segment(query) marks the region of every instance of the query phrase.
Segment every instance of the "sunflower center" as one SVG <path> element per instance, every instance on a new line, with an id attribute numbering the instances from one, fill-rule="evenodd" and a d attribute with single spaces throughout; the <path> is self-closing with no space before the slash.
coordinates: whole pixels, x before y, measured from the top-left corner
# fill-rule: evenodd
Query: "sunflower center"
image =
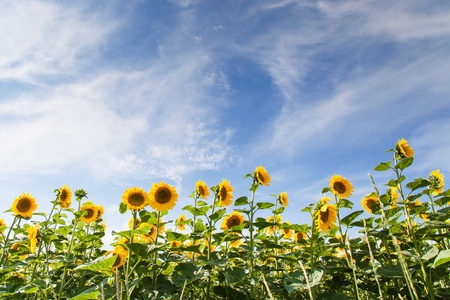
<path id="1" fill-rule="evenodd" d="M 266 182 L 265 181 L 265 179 L 262 173 L 258 172 L 257 171 L 257 176 L 259 181 L 262 183 Z"/>
<path id="2" fill-rule="evenodd" d="M 66 190 L 64 190 L 60 192 L 60 196 L 59 197 L 62 202 L 65 202 L 67 198 L 67 194 Z"/>
<path id="3" fill-rule="evenodd" d="M 205 194 L 203 186 L 199 186 L 198 189 L 200 195 L 204 195 Z"/>
<path id="4" fill-rule="evenodd" d="M 30 199 L 26 198 L 21 198 L 23 199 L 20 199 L 18 204 L 17 207 L 18 211 L 24 213 L 29 211 L 31 207 L 31 203 Z"/>
<path id="5" fill-rule="evenodd" d="M 141 206 L 145 201 L 145 197 L 140 193 L 134 193 L 136 194 L 132 194 L 129 198 L 128 201 L 131 205 L 136 206 Z"/>
<path id="6" fill-rule="evenodd" d="M 121 265 L 122 260 L 120 255 L 117 255 L 117 257 L 112 267 L 115 268 Z"/>
<path id="7" fill-rule="evenodd" d="M 368 199 L 370 200 L 367 200 L 366 204 L 369 209 L 371 208 L 373 204 L 377 203 L 377 201 L 372 199 Z"/>
<path id="8" fill-rule="evenodd" d="M 171 193 L 169 189 L 165 187 L 160 187 L 155 194 L 155 201 L 162 204 L 169 202 L 171 198 Z"/>
<path id="9" fill-rule="evenodd" d="M 219 192 L 220 196 L 220 200 L 223 201 L 225 200 L 227 196 L 227 192 L 226 188 L 222 187 L 221 186 Z"/>
<path id="10" fill-rule="evenodd" d="M 298 234 L 297 232 L 297 240 L 301 240 L 305 238 L 304 237 L 303 233 L 299 232 Z"/>
<path id="11" fill-rule="evenodd" d="M 324 210 L 326 211 L 320 211 L 320 218 L 324 223 L 328 221 L 329 213 L 328 209 Z"/>
<path id="12" fill-rule="evenodd" d="M 151 236 L 155 233 L 155 228 L 153 225 L 152 228 L 148 231 L 148 235 Z"/>
<path id="13" fill-rule="evenodd" d="M 341 182 L 335 182 L 333 185 L 333 189 L 339 193 L 340 194 L 344 194 L 346 192 L 346 188 L 345 184 L 344 184 Z"/>
<path id="14" fill-rule="evenodd" d="M 226 223 L 228 228 L 232 228 L 230 227 L 234 226 L 240 225 L 240 220 L 238 216 L 230 216 L 232 217 L 228 218 L 227 223 Z"/>
<path id="15" fill-rule="evenodd" d="M 284 234 L 289 234 L 290 230 L 291 229 L 285 228 L 283 230 Z"/>
<path id="16" fill-rule="evenodd" d="M 93 217 L 94 215 L 94 210 L 90 208 L 87 209 L 88 213 L 88 214 L 84 217 L 88 219 Z"/>

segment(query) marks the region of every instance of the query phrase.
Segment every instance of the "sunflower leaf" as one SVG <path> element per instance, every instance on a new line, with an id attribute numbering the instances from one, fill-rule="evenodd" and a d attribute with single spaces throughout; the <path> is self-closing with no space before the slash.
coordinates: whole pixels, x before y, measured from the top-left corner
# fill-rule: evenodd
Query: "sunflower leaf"
<path id="1" fill-rule="evenodd" d="M 385 163 L 383 162 L 382 162 L 377 166 L 373 169 L 376 171 L 385 171 L 389 169 L 390 167 L 391 161 L 389 161 Z"/>
<path id="2" fill-rule="evenodd" d="M 425 187 L 430 185 L 430 183 L 429 181 L 422 178 L 418 178 L 420 179 L 416 179 L 412 182 L 410 182 L 405 186 L 411 189 L 411 191 L 413 191 L 420 188 Z"/>
<path id="3" fill-rule="evenodd" d="M 450 250 L 443 250 L 441 251 L 440 251 L 435 260 L 433 264 L 433 268 L 435 268 L 438 266 L 450 261 Z"/>
<path id="4" fill-rule="evenodd" d="M 258 202 L 257 205 L 259 209 L 267 209 L 272 208 L 275 204 L 268 202 Z"/>
<path id="5" fill-rule="evenodd" d="M 360 215 L 363 213 L 363 210 L 361 210 L 353 212 L 342 219 L 341 218 L 341 223 L 349 227 L 352 222 Z"/>
<path id="6" fill-rule="evenodd" d="M 413 157 L 410 157 L 402 160 L 393 167 L 396 169 L 398 169 L 403 170 L 408 167 L 412 164 L 414 159 Z"/>
<path id="7" fill-rule="evenodd" d="M 226 210 L 226 208 L 222 209 L 220 209 L 215 212 L 210 216 L 211 220 L 216 221 L 217 221 L 225 214 Z"/>
<path id="8" fill-rule="evenodd" d="M 331 188 L 329 187 L 325 187 L 327 188 L 323 188 L 322 193 L 323 194 L 328 193 L 326 192 L 331 192 Z"/>
<path id="9" fill-rule="evenodd" d="M 127 208 L 126 203 L 125 205 L 122 201 L 120 204 L 119 210 L 120 214 L 124 214 L 127 210 Z"/>
<path id="10" fill-rule="evenodd" d="M 248 204 L 248 197 L 244 196 L 242 197 L 241 197 L 237 199 L 236 200 L 234 204 L 236 206 L 241 206 L 247 204 Z"/>

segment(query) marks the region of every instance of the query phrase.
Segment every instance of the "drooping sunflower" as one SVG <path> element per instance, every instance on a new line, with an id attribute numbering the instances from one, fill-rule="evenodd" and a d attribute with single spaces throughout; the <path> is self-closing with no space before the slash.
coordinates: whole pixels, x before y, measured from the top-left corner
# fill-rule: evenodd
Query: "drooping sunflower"
<path id="1" fill-rule="evenodd" d="M 184 214 L 180 214 L 182 215 L 177 219 L 176 220 L 176 224 L 177 228 L 181 231 L 184 231 L 185 229 L 185 224 L 181 224 L 181 223 L 186 221 L 186 218 Z"/>
<path id="2" fill-rule="evenodd" d="M 138 227 L 141 222 L 142 221 L 138 218 L 136 218 L 135 225 L 135 229 L 138 228 Z M 131 218 L 128 223 L 129 229 L 134 229 L 132 228 L 133 224 L 133 218 Z"/>
<path id="3" fill-rule="evenodd" d="M 7 226 L 5 221 L 3 220 L 5 219 L 0 219 L 0 226 Z M 5 230 L 0 230 L 0 234 L 2 234 L 4 231 Z"/>
<path id="4" fill-rule="evenodd" d="M 68 185 L 65 185 L 61 188 L 60 189 L 58 195 L 58 204 L 59 204 L 61 208 L 69 208 L 71 204 L 72 200 L 72 193 L 69 187 L 66 186 Z"/>
<path id="5" fill-rule="evenodd" d="M 268 234 L 272 235 L 277 231 L 279 231 L 279 227 L 278 224 L 280 224 L 282 220 L 282 217 L 279 215 L 277 215 L 275 221 L 273 216 L 269 216 L 267 219 L 267 222 L 270 223 L 275 224 L 267 227 L 266 228 L 266 232 L 267 230 Z"/>
<path id="6" fill-rule="evenodd" d="M 147 226 L 150 226 L 148 232 L 144 234 L 141 235 L 141 239 L 146 242 L 153 242 L 156 238 L 157 230 L 156 225 L 143 222 L 142 221 L 139 225 L 138 229 L 140 229 Z"/>
<path id="7" fill-rule="evenodd" d="M 37 209 L 38 205 L 36 204 L 36 200 L 28 192 L 27 194 L 23 193 L 22 195 L 15 199 L 13 204 L 11 208 L 16 216 L 20 216 L 24 218 L 30 218 L 35 210 Z"/>
<path id="8" fill-rule="evenodd" d="M 149 196 L 147 192 L 145 192 L 143 188 L 132 187 L 134 188 L 129 188 L 123 193 L 122 198 L 122 202 L 127 206 L 127 210 L 131 210 L 136 211 L 143 209 L 145 206 L 149 204 Z"/>
<path id="9" fill-rule="evenodd" d="M 228 179 L 223 179 L 223 180 L 220 184 L 219 182 L 218 196 L 220 203 L 221 206 L 224 207 L 223 206 L 227 207 L 232 203 L 232 199 L 235 197 L 231 194 L 233 192 L 233 188 L 227 180 Z"/>
<path id="10" fill-rule="evenodd" d="M 340 198 L 345 198 L 351 196 L 353 191 L 353 187 L 349 181 L 340 175 L 334 175 L 330 180 L 330 186 L 333 194 L 338 196 Z"/>
<path id="11" fill-rule="evenodd" d="M 296 232 L 294 235 L 294 241 L 296 242 L 300 240 L 306 240 L 307 238 L 307 237 L 306 233 L 302 232 Z"/>
<path id="12" fill-rule="evenodd" d="M 279 199 L 280 204 L 283 205 L 284 208 L 286 208 L 288 204 L 288 199 L 287 194 L 288 193 L 284 192 L 280 194 L 278 199 Z"/>
<path id="13" fill-rule="evenodd" d="M 224 230 L 229 230 L 234 226 L 238 226 L 244 223 L 244 217 L 240 212 L 234 211 L 230 214 L 230 215 L 225 217 L 221 225 L 221 229 Z"/>
<path id="14" fill-rule="evenodd" d="M 150 202 L 150 206 L 157 211 L 166 211 L 172 209 L 175 205 L 177 201 L 178 197 L 175 188 L 169 185 L 163 181 L 158 184 L 153 183 L 152 187 L 149 193 Z"/>
<path id="15" fill-rule="evenodd" d="M 432 171 L 428 178 L 428 181 L 432 182 L 431 183 L 432 188 L 434 188 L 433 194 L 436 195 L 440 193 L 442 193 L 444 186 L 444 181 L 443 174 L 440 173 L 440 169 L 439 169 L 435 171 Z"/>
<path id="16" fill-rule="evenodd" d="M 282 230 L 283 234 L 283 238 L 285 239 L 289 239 L 292 238 L 293 234 L 293 233 L 292 229 L 288 228 L 283 228 Z M 291 223 L 290 222 L 286 222 L 286 224 L 291 225 Z"/>
<path id="17" fill-rule="evenodd" d="M 260 166 L 259 167 L 258 166 L 254 172 L 254 175 L 260 185 L 264 185 L 269 186 L 271 182 L 271 178 L 268 174 L 264 167 Z"/>
<path id="18" fill-rule="evenodd" d="M 362 207 L 368 212 L 371 214 L 373 213 L 372 209 L 372 205 L 377 204 L 378 202 L 378 198 L 374 196 L 369 196 L 369 195 L 365 197 L 362 197 L 361 204 L 362 202 Z"/>
<path id="19" fill-rule="evenodd" d="M 336 227 L 335 223 L 337 219 L 336 206 L 336 205 L 325 204 L 317 211 L 316 215 L 317 227 L 323 232 L 325 232 L 330 229 Z"/>
<path id="20" fill-rule="evenodd" d="M 207 198 L 210 194 L 208 187 L 204 181 L 200 180 L 197 182 L 196 183 L 196 191 L 200 197 L 201 197 L 206 200 L 207 200 Z"/>
<path id="21" fill-rule="evenodd" d="M 96 205 L 92 204 L 86 204 L 86 203 L 80 208 L 80 212 L 82 210 L 87 210 L 88 213 L 84 216 L 80 218 L 80 220 L 86 222 L 84 223 L 89 224 L 97 220 L 98 210 Z"/>
<path id="22" fill-rule="evenodd" d="M 28 227 L 27 229 L 28 235 L 28 237 L 30 241 L 30 249 L 31 253 L 35 254 L 36 247 L 38 242 L 38 232 L 39 224 L 36 224 L 36 225 Z"/>
<path id="23" fill-rule="evenodd" d="M 387 193 L 388 197 L 389 195 L 390 208 L 394 208 L 396 207 L 396 203 L 398 200 L 400 195 L 399 194 L 397 191 L 397 188 L 393 187 L 392 187 L 388 189 L 386 193 Z"/>
<path id="24" fill-rule="evenodd" d="M 403 139 L 399 140 L 395 147 L 396 149 L 397 154 L 403 159 L 412 157 L 414 156 L 414 152 L 412 148 L 409 146 L 407 141 L 402 138 Z"/>

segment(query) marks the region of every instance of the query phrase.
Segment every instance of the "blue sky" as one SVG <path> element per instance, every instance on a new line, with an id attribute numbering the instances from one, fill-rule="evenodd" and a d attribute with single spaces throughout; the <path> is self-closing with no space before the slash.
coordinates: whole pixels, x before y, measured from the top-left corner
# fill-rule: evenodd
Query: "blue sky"
<path id="1" fill-rule="evenodd" d="M 359 211 L 361 197 L 372 191 L 367 173 L 371 172 L 380 186 L 393 174 L 375 174 L 374 166 L 392 157 L 384 152 L 404 137 L 414 149 L 416 161 L 407 174 L 409 178 L 426 177 L 433 170 L 440 169 L 444 176 L 450 169 L 450 83 L 450 3 L 443 1 L 311 1 L 204 1 L 200 0 L 104 1 L 8 1 L 0 1 L 0 210 L 5 212 L 23 191 L 36 196 L 40 212 L 49 212 L 54 190 L 66 184 L 73 189 L 84 188 L 93 203 L 105 206 L 108 230 L 124 230 L 130 214 L 120 215 L 118 209 L 123 191 L 134 186 L 150 189 L 153 182 L 165 181 L 178 189 L 179 201 L 166 219 L 177 219 L 199 179 L 212 186 L 227 178 L 235 188 L 234 197 L 249 196 L 250 180 L 242 178 L 262 164 L 272 177 L 272 185 L 258 190 L 256 201 L 274 201 L 270 194 L 288 193 L 290 207 L 283 215 L 283 220 L 299 224 L 309 223 L 308 215 L 299 210 L 318 200 L 332 175 L 339 174 L 350 180 L 355 188 L 352 200 Z M 10 223 L 12 217 L 9 212 L 0 216 Z"/>

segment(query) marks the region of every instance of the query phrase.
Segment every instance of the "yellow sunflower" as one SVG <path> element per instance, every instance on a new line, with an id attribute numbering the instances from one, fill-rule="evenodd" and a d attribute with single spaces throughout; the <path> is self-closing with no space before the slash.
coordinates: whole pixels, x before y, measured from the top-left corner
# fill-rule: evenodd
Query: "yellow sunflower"
<path id="1" fill-rule="evenodd" d="M 84 223 L 89 224 L 97 220 L 98 210 L 96 205 L 92 204 L 86 204 L 86 203 L 80 208 L 80 212 L 82 210 L 87 210 L 88 213 L 79 220 L 86 222 Z"/>
<path id="2" fill-rule="evenodd" d="M 136 218 L 135 225 L 135 229 L 138 228 L 138 227 L 141 222 L 142 221 L 138 218 Z M 131 218 L 128 223 L 129 229 L 134 229 L 132 228 L 133 224 L 133 218 Z"/>
<path id="3" fill-rule="evenodd" d="M 201 197 L 206 200 L 207 200 L 207 196 L 211 195 L 210 194 L 208 187 L 204 181 L 200 180 L 197 182 L 196 183 L 196 191 L 200 197 Z"/>
<path id="4" fill-rule="evenodd" d="M 60 204 L 61 208 L 69 208 L 71 204 L 72 198 L 72 193 L 69 187 L 66 186 L 68 185 L 64 185 L 59 191 L 58 198 L 59 206 Z"/>
<path id="5" fill-rule="evenodd" d="M 169 247 L 171 248 L 181 246 L 183 245 L 183 243 L 175 240 L 171 242 L 170 243 Z"/>
<path id="6" fill-rule="evenodd" d="M 293 235 L 293 231 L 291 229 L 287 228 L 283 228 L 282 230 L 283 234 L 283 238 L 285 239 L 289 239 L 292 238 Z M 291 223 L 290 222 L 286 222 L 286 224 L 291 225 Z"/>
<path id="7" fill-rule="evenodd" d="M 148 242 L 152 242 L 156 239 L 157 229 L 155 225 L 143 222 L 142 221 L 139 225 L 138 229 L 148 226 L 150 226 L 148 231 L 146 234 L 142 234 L 141 237 L 142 240 Z M 161 233 L 161 230 L 160 231 Z"/>
<path id="8" fill-rule="evenodd" d="M 100 219 L 102 216 L 104 212 L 104 210 L 103 206 L 99 205 L 96 205 L 97 211 L 97 215 L 96 220 Z"/>
<path id="9" fill-rule="evenodd" d="M 28 237 L 30 241 L 30 250 L 34 255 L 38 241 L 38 232 L 39 224 L 36 224 L 36 225 L 28 227 L 27 229 L 28 235 Z"/>
<path id="10" fill-rule="evenodd" d="M 260 166 L 256 168 L 256 169 L 254 172 L 255 177 L 260 185 L 264 185 L 269 186 L 271 182 L 271 178 L 268 174 L 264 167 Z"/>
<path id="11" fill-rule="evenodd" d="M 307 235 L 305 233 L 301 232 L 296 232 L 294 235 L 294 241 L 296 242 L 300 240 L 305 240 L 307 239 Z"/>
<path id="12" fill-rule="evenodd" d="M 103 229 L 103 230 L 107 230 L 106 223 L 105 225 L 105 220 L 103 220 L 103 223 L 102 221 L 101 225 Z"/>
<path id="13" fill-rule="evenodd" d="M 149 193 L 150 202 L 150 206 L 157 211 L 166 211 L 173 208 L 178 199 L 178 195 L 176 192 L 175 188 L 169 185 L 163 181 L 158 184 L 153 183 L 152 188 Z"/>
<path id="14" fill-rule="evenodd" d="M 330 181 L 330 186 L 333 194 L 338 196 L 340 198 L 344 198 L 348 197 L 352 195 L 353 187 L 350 182 L 343 177 L 339 175 L 334 175 Z"/>
<path id="15" fill-rule="evenodd" d="M 270 223 L 275 224 L 267 227 L 266 228 L 266 232 L 267 230 L 268 234 L 272 235 L 277 231 L 279 231 L 279 226 L 276 224 L 280 224 L 282 220 L 282 217 L 279 215 L 277 215 L 275 221 L 273 216 L 269 216 L 267 219 L 267 222 Z"/>
<path id="16" fill-rule="evenodd" d="M 186 221 L 186 218 L 184 214 L 180 214 L 182 215 L 177 219 L 176 220 L 176 224 L 177 228 L 181 231 L 184 231 L 185 229 L 185 224 L 181 224 L 181 223 Z"/>
<path id="17" fill-rule="evenodd" d="M 13 204 L 12 205 L 11 209 L 13 210 L 15 216 L 19 215 L 25 218 L 30 218 L 35 210 L 37 209 L 38 205 L 36 204 L 36 200 L 28 192 L 27 194 L 23 193 L 22 195 L 15 199 Z"/>
<path id="18" fill-rule="evenodd" d="M 431 182 L 431 185 L 434 189 L 433 194 L 436 195 L 440 193 L 442 193 L 444 186 L 444 181 L 443 174 L 440 173 L 440 169 L 439 169 L 435 171 L 432 171 L 427 180 Z"/>
<path id="19" fill-rule="evenodd" d="M 362 206 L 365 210 L 371 214 L 373 213 L 372 208 L 371 210 L 372 205 L 377 204 L 378 202 L 378 198 L 374 196 L 365 196 L 367 197 L 363 197 L 361 201 L 362 205 Z"/>
<path id="20" fill-rule="evenodd" d="M 5 221 L 3 220 L 5 219 L 0 219 L 0 226 L 7 226 Z M 5 230 L 0 230 L 0 234 L 2 234 L 4 231 Z"/>
<path id="21" fill-rule="evenodd" d="M 230 214 L 230 215 L 225 217 L 221 225 L 221 229 L 224 230 L 229 230 L 234 226 L 238 226 L 244 223 L 244 217 L 240 212 L 234 211 Z"/>
<path id="22" fill-rule="evenodd" d="M 128 256 L 128 249 L 127 251 L 124 247 L 118 246 L 117 245 L 114 249 L 114 251 L 110 251 L 104 254 L 106 255 L 110 254 L 117 255 L 116 259 L 112 267 L 112 270 L 114 270 L 118 268 L 123 265 L 126 260 Z"/>
<path id="23" fill-rule="evenodd" d="M 390 188 L 386 191 L 388 192 L 386 192 L 389 197 L 390 204 L 390 208 L 394 208 L 396 207 L 396 203 L 398 200 L 400 195 L 399 194 L 397 191 L 397 188 L 393 187 Z"/>
<path id="24" fill-rule="evenodd" d="M 145 206 L 149 204 L 149 196 L 147 192 L 145 192 L 143 188 L 137 189 L 139 188 L 135 187 L 133 188 L 129 188 L 123 193 L 122 198 L 122 202 L 127 206 L 127 210 L 131 210 L 136 211 L 143 209 Z"/>
<path id="25" fill-rule="evenodd" d="M 279 201 L 283 206 L 284 207 L 286 208 L 288 204 L 288 199 L 287 194 L 288 193 L 284 192 L 280 194 L 279 197 Z"/>
<path id="26" fill-rule="evenodd" d="M 317 212 L 316 214 L 317 226 L 322 232 L 325 232 L 330 229 L 336 226 L 335 223 L 337 219 L 336 206 L 337 205 L 324 204 Z"/>
<path id="27" fill-rule="evenodd" d="M 404 158 L 402 159 L 412 157 L 414 156 L 414 152 L 412 148 L 407 144 L 407 141 L 406 141 L 402 138 L 396 145 L 397 154 L 402 158 Z"/>
<path id="28" fill-rule="evenodd" d="M 220 205 L 223 206 L 227 207 L 232 203 L 232 199 L 235 197 L 231 194 L 233 192 L 233 188 L 227 180 L 228 179 L 223 179 L 222 183 L 219 183 L 218 196 L 220 201 Z"/>

